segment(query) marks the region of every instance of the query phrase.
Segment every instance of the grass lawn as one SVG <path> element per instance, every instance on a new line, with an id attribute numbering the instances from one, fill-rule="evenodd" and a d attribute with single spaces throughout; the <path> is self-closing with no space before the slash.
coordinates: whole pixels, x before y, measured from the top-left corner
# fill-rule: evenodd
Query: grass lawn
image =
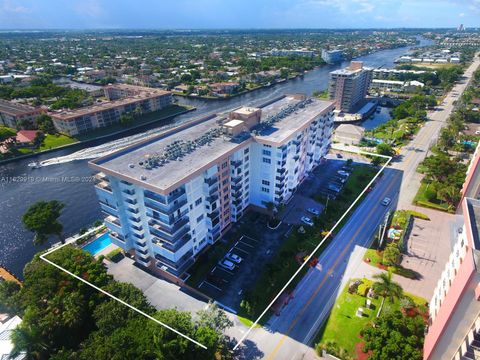
<path id="1" fill-rule="evenodd" d="M 420 187 L 414 199 L 414 204 L 425 207 L 430 208 L 431 208 L 443 211 L 449 211 L 449 207 L 448 204 L 440 202 L 440 200 L 435 200 L 431 201 L 427 199 L 426 194 L 428 188 L 434 188 L 434 184 L 429 184 L 422 182 Z"/>
<path id="2" fill-rule="evenodd" d="M 300 266 L 296 258 L 296 254 L 310 254 L 323 238 L 322 231 L 330 229 L 346 210 L 379 170 L 368 165 L 357 165 L 345 185 L 341 193 L 336 200 L 329 200 L 328 209 L 315 222 L 314 226 L 305 228 L 305 234 L 300 234 L 294 229 L 280 247 L 271 261 L 263 266 L 263 271 L 253 287 L 245 292 L 245 300 L 249 302 L 253 310 L 251 314 L 244 314 L 241 308 L 239 312 L 240 315 L 249 318 L 256 318 L 263 311 Z M 302 271 L 292 282 L 286 291 L 292 291 L 307 271 L 309 266 L 305 266 Z M 318 251 L 323 251 L 330 241 L 326 241 Z M 336 230 L 338 232 L 347 220 L 348 215 Z M 317 197 L 318 201 L 325 203 L 324 199 Z M 269 317 L 265 316 L 260 322 L 266 321 Z M 362 202 L 358 201 L 357 206 Z"/>
<path id="3" fill-rule="evenodd" d="M 52 135 L 47 133 L 38 151 L 42 151 L 47 150 L 61 146 L 70 144 L 78 142 L 79 141 L 74 138 L 72 138 L 68 136 L 59 134 Z"/>
<path id="4" fill-rule="evenodd" d="M 333 341 L 341 348 L 345 349 L 351 356 L 355 356 L 355 344 L 361 341 L 358 337 L 361 331 L 367 324 L 375 319 L 381 303 L 381 298 L 371 299 L 373 306 L 371 310 L 365 308 L 367 298 L 359 295 L 357 293 L 351 294 L 348 291 L 348 284 L 343 290 L 333 306 L 332 311 L 324 327 L 317 336 L 315 343 L 324 343 L 328 341 Z M 428 309 L 425 306 L 426 300 L 408 293 L 404 293 L 405 296 L 410 298 L 419 308 L 420 312 L 424 312 Z M 386 299 L 381 315 L 388 311 L 398 310 L 401 308 L 400 301 L 396 299 L 392 304 Z M 364 308 L 364 313 L 363 317 L 357 317 L 356 312 L 359 307 Z"/>

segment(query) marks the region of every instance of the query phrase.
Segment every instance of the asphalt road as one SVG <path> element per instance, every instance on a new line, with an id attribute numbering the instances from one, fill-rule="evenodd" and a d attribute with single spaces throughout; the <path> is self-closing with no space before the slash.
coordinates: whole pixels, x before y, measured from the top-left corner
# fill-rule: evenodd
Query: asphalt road
<path id="1" fill-rule="evenodd" d="M 280 316 L 273 316 L 266 325 L 267 329 L 254 329 L 249 338 L 258 345 L 263 352 L 266 359 L 302 359 L 307 349 L 303 344 L 308 344 L 314 336 L 316 331 L 326 317 L 331 306 L 338 293 L 343 274 L 347 265 L 351 261 L 350 256 L 356 245 L 365 246 L 371 241 L 372 234 L 377 230 L 388 209 L 395 207 L 395 203 L 400 187 L 402 176 L 400 170 L 386 169 L 385 174 L 372 191 L 355 211 L 347 223 L 321 255 L 317 267 L 310 270 L 298 285 L 294 293 L 295 298 L 282 311 Z M 384 197 L 390 197 L 394 201 L 387 207 L 380 204 Z M 272 334 L 276 336 L 274 341 L 270 338 Z"/>
<path id="2" fill-rule="evenodd" d="M 401 204 L 410 204 L 420 184 L 421 177 L 416 173 L 417 166 L 428 154 L 428 149 L 432 145 L 453 109 L 453 102 L 459 98 L 466 87 L 473 73 L 480 63 L 478 57 L 467 70 L 462 80 L 452 89 L 438 109 L 429 113 L 430 121 L 425 124 L 412 142 L 402 150 L 401 157 L 385 174 L 374 189 L 356 210 L 342 229 L 320 257 L 318 266 L 307 273 L 295 290 L 295 297 L 282 311 L 281 316 L 272 316 L 264 328 L 253 329 L 248 338 L 249 343 L 254 344 L 255 354 L 262 354 L 261 358 L 272 359 L 305 359 L 316 357 L 309 345 L 317 331 L 326 319 L 340 289 L 343 274 L 348 266 L 358 266 L 362 258 L 350 259 L 351 254 L 356 245 L 367 247 L 388 209 L 394 209 L 399 199 Z M 380 201 L 387 196 L 395 200 L 387 207 L 381 206 Z"/>

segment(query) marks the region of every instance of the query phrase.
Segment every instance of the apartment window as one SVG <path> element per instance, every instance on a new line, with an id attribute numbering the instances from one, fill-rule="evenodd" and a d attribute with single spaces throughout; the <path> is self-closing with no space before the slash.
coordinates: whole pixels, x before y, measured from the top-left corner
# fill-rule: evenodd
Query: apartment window
<path id="1" fill-rule="evenodd" d="M 228 165 L 228 162 L 224 162 L 221 166 L 221 169 L 225 169 Z"/>
<path id="2" fill-rule="evenodd" d="M 228 194 L 226 194 L 223 199 L 225 200 L 223 201 L 227 201 L 228 199 Z"/>
<path id="3" fill-rule="evenodd" d="M 227 170 L 222 173 L 222 177 L 224 177 L 228 175 L 229 171 Z"/>
<path id="4" fill-rule="evenodd" d="M 271 159 L 267 158 L 264 158 L 262 159 L 263 163 L 271 164 Z"/>
<path id="5" fill-rule="evenodd" d="M 262 146 L 266 148 L 271 148 L 271 145 L 265 144 Z"/>
<path id="6" fill-rule="evenodd" d="M 195 202 L 195 206 L 197 206 L 201 204 L 202 202 L 202 198 L 198 198 Z"/>
<path id="7" fill-rule="evenodd" d="M 249 189 L 249 185 L 248 183 L 245 187 L 245 190 L 248 190 Z"/>
<path id="8" fill-rule="evenodd" d="M 267 156 L 271 156 L 271 151 L 263 149 L 262 152 L 262 154 Z"/>
<path id="9" fill-rule="evenodd" d="M 204 216 L 203 214 L 201 215 L 196 219 L 197 223 L 201 222 L 203 220 Z"/>
<path id="10" fill-rule="evenodd" d="M 248 161 L 249 160 L 249 156 L 246 156 L 245 159 L 245 161 Z"/>
<path id="11" fill-rule="evenodd" d="M 269 186 L 270 185 L 270 181 L 266 180 L 262 180 L 262 185 L 266 185 Z"/>
<path id="12" fill-rule="evenodd" d="M 262 186 L 261 191 L 265 193 L 269 193 L 270 192 L 269 188 L 263 187 Z"/>
<path id="13" fill-rule="evenodd" d="M 222 184 L 223 186 L 227 184 L 228 182 L 228 177 L 226 180 L 225 178 L 222 182 Z"/>
<path id="14" fill-rule="evenodd" d="M 244 154 L 248 154 L 249 152 L 249 148 L 245 148 L 247 149 L 244 149 Z"/>
<path id="15" fill-rule="evenodd" d="M 246 178 L 249 174 L 249 171 L 247 170 L 244 175 L 245 175 Z"/>

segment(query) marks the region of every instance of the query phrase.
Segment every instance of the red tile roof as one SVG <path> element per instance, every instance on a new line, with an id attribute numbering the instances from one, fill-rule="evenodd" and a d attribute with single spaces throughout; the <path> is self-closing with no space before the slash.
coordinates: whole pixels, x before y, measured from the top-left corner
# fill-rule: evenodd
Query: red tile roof
<path id="1" fill-rule="evenodd" d="M 24 143 L 33 142 L 36 136 L 38 131 L 36 130 L 21 130 L 17 132 L 17 134 L 16 138 L 17 142 Z"/>

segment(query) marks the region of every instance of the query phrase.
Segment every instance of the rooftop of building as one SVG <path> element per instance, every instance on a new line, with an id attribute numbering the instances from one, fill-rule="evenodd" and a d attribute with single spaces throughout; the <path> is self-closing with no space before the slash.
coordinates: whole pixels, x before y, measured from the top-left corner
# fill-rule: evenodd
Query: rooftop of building
<path id="1" fill-rule="evenodd" d="M 213 115 L 203 119 L 198 119 L 162 134 L 91 162 L 91 166 L 100 171 L 114 175 L 147 187 L 148 185 L 164 193 L 168 193 L 189 179 L 212 166 L 214 162 L 236 151 L 248 141 L 254 140 L 264 143 L 281 143 L 286 141 L 298 130 L 305 126 L 316 117 L 334 107 L 332 102 L 312 99 L 310 103 L 302 105 L 303 98 L 291 95 L 282 97 L 268 103 L 259 106 L 262 111 L 261 123 L 252 129 L 233 137 L 222 134 L 221 125 L 233 121 L 225 114 Z M 289 107 L 290 114 L 285 113 L 273 122 L 271 119 Z M 264 124 L 268 120 L 271 126 Z"/>
<path id="2" fill-rule="evenodd" d="M 131 95 L 122 98 L 94 104 L 94 105 L 72 110 L 63 110 L 56 112 L 52 112 L 50 115 L 54 118 L 61 120 L 72 120 L 79 116 L 90 114 L 103 111 L 121 106 L 123 106 L 143 100 L 169 94 L 171 92 L 155 88 L 150 88 L 146 87 L 122 84 L 107 85 L 106 89 L 111 88 L 122 90 L 130 90 L 135 92 Z"/>
<path id="3" fill-rule="evenodd" d="M 0 99 L 0 113 L 5 113 L 10 115 L 15 116 L 31 113 L 36 111 L 40 111 L 41 110 L 30 106 L 14 102 L 3 100 Z"/>

